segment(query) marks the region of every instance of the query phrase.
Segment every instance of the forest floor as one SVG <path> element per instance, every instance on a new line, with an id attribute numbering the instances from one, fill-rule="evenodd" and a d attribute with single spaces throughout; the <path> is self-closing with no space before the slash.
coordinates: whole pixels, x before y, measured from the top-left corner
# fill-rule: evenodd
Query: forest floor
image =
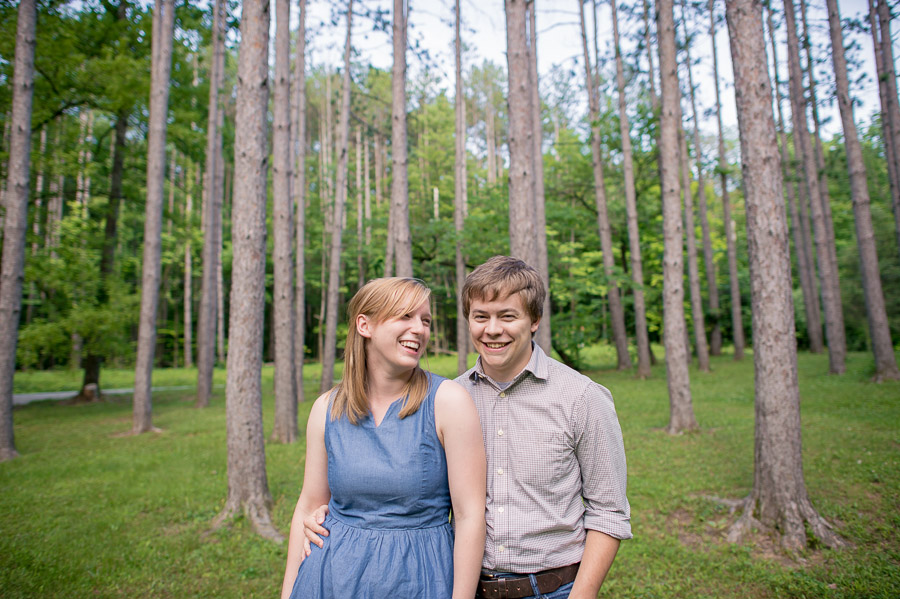
<path id="1" fill-rule="evenodd" d="M 734 362 L 728 355 L 713 359 L 712 373 L 691 372 L 694 406 L 701 431 L 673 437 L 665 433 L 668 411 L 664 365 L 656 366 L 649 381 L 634 380 L 632 372 L 614 372 L 611 349 L 603 347 L 586 350 L 587 374 L 612 390 L 625 437 L 634 539 L 624 542 L 600 596 L 624 598 L 663 598 L 900 597 L 900 383 L 871 384 L 872 358 L 867 354 L 851 354 L 845 376 L 828 376 L 826 355 L 800 354 L 800 372 L 805 480 L 814 505 L 852 546 L 834 552 L 815 545 L 798 554 L 787 553 L 762 532 L 744 544 L 731 545 L 724 533 L 737 516 L 713 498 L 738 499 L 749 493 L 753 478 L 753 359 Z M 217 388 L 209 409 L 194 409 L 192 390 L 155 393 L 152 418 L 161 432 L 130 437 L 131 397 L 117 394 L 95 404 L 69 405 L 54 401 L 37 402 L 14 409 L 16 443 L 21 457 L 0 465 L 0 596 L 9 599 L 32 597 L 271 598 L 279 593 L 287 547 L 258 538 L 244 519 L 212 533 L 209 524 L 223 505 L 227 488 L 224 389 Z M 266 444 L 268 480 L 274 501 L 273 523 L 286 534 L 301 484 L 305 441 L 292 445 Z M 15 393 L 77 389 L 80 371 L 16 373 Z M 195 385 L 196 370 L 156 370 L 153 386 Z M 318 366 L 305 367 L 306 402 L 300 406 L 300 420 L 305 423 L 318 383 Z M 272 366 L 263 370 L 265 431 L 272 431 Z M 132 371 L 105 370 L 101 381 L 110 388 L 129 387 Z M 448 376 L 455 372 L 455 356 L 431 357 L 428 368 Z M 216 371 L 215 384 L 224 384 L 224 371 Z"/>

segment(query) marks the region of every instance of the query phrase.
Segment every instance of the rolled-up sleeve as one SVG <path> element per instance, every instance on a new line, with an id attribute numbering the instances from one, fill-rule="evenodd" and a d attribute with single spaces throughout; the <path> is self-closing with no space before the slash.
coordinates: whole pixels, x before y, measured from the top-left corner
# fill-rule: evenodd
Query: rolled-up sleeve
<path id="1" fill-rule="evenodd" d="M 593 383 L 587 385 L 580 401 L 575 402 L 573 415 L 576 438 L 575 452 L 580 467 L 582 480 L 582 493 L 585 509 L 584 524 L 586 529 L 596 530 L 618 539 L 631 539 L 630 506 L 626 497 L 627 471 L 623 439 L 611 393 L 601 385 Z"/>

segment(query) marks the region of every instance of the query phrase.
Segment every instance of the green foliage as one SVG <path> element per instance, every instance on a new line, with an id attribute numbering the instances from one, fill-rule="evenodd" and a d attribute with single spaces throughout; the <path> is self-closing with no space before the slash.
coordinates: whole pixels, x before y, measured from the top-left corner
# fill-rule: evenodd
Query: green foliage
<path id="1" fill-rule="evenodd" d="M 897 383 L 871 384 L 872 357 L 852 352 L 844 377 L 827 376 L 827 356 L 801 354 L 799 375 L 803 416 L 804 476 L 813 504 L 853 546 L 837 551 L 809 548 L 795 555 L 785 553 L 767 534 L 755 533 L 752 544 L 730 545 L 723 537 L 736 516 L 713 498 L 742 499 L 753 483 L 753 369 L 750 357 L 736 364 L 729 356 L 713 359 L 711 375 L 692 371 L 692 390 L 701 432 L 673 437 L 664 432 L 668 411 L 664 365 L 655 366 L 650 380 L 635 380 L 630 372 L 616 373 L 614 348 L 596 344 L 581 351 L 590 375 L 613 392 L 626 446 L 634 539 L 623 542 L 602 592 L 607 597 L 664 599 L 741 597 L 752 599 L 776 597 L 893 598 L 900 592 L 896 506 L 900 498 L 900 465 L 896 460 L 897 422 L 900 417 Z M 191 390 L 160 393 L 154 397 L 154 422 L 163 432 L 130 437 L 131 406 L 129 396 L 113 396 L 104 402 L 76 407 L 41 401 L 16 410 L 16 438 L 21 456 L 0 466 L 0 587 L 5 598 L 107 597 L 128 596 L 221 598 L 271 597 L 280 588 L 287 548 L 259 538 L 245 519 L 211 533 L 210 522 L 222 507 L 227 492 L 225 428 L 224 371 L 215 372 L 216 389 L 209 409 L 195 410 Z M 274 501 L 273 523 L 286 534 L 302 481 L 304 439 L 293 445 L 267 444 L 268 481 Z M 65 387 L 80 380 L 74 370 L 16 374 L 16 392 Z M 197 371 L 156 369 L 153 383 L 159 386 L 193 384 Z M 273 428 L 272 368 L 263 370 L 263 415 L 266 434 Z M 430 356 L 426 367 L 452 377 L 456 356 Z M 107 370 L 107 387 L 130 387 L 131 371 Z M 313 397 L 319 383 L 317 366 L 305 366 L 306 397 Z M 312 402 L 300 405 L 300 422 L 305 422 Z"/>

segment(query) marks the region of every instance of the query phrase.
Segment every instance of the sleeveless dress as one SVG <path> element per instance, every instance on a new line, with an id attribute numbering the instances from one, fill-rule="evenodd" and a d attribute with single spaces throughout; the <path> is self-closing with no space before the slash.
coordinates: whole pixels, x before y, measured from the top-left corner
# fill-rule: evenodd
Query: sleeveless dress
<path id="1" fill-rule="evenodd" d="M 353 426 L 345 417 L 336 421 L 326 418 L 325 442 L 328 458 L 328 478 L 331 495 L 328 514 L 323 525 L 330 533 L 322 548 L 312 545 L 312 554 L 302 562 L 290 599 L 448 599 L 452 593 L 453 569 L 453 534 L 449 522 L 450 502 L 446 458 L 435 428 L 434 407 L 436 390 L 445 378 L 429 373 L 428 394 L 417 411 L 401 420 L 399 414 L 405 398 L 397 399 L 388 409 L 380 425 L 376 427 L 370 414 Z"/>

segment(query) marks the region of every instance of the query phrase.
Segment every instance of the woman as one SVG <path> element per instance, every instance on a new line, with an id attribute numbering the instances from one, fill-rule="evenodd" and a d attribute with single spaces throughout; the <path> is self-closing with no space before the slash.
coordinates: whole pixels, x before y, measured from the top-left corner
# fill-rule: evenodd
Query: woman
<path id="1" fill-rule="evenodd" d="M 368 282 L 351 300 L 343 382 L 317 399 L 309 415 L 304 482 L 292 521 L 282 599 L 368 598 L 469 599 L 474 596 L 481 565 L 485 532 L 485 455 L 478 415 L 469 394 L 458 384 L 421 370 L 419 363 L 430 337 L 430 290 L 419 280 L 407 278 L 385 278 Z M 303 558 L 303 518 L 325 502 L 330 510 L 324 525 L 331 531 L 322 548 L 313 547 L 310 556 Z M 448 522 L 452 505 L 455 535 Z"/>

